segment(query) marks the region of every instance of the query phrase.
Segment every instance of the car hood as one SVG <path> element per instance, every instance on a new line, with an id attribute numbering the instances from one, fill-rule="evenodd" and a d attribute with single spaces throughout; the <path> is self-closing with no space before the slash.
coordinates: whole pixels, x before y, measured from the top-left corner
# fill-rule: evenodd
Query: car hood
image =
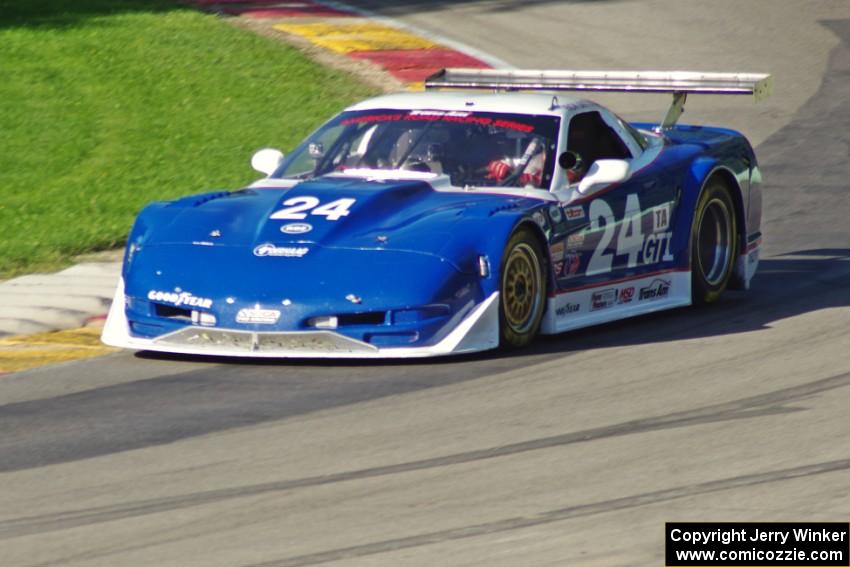
<path id="1" fill-rule="evenodd" d="M 218 307 L 230 298 L 228 305 L 278 305 L 286 301 L 330 311 L 360 310 L 387 305 L 418 305 L 480 298 L 479 243 L 492 237 L 463 223 L 467 217 L 487 218 L 518 206 L 523 197 L 440 191 L 423 181 L 373 181 L 345 178 L 325 178 L 302 183 L 290 189 L 251 189 L 194 196 L 156 207 L 140 216 L 140 236 L 134 236 L 128 249 L 124 271 L 128 297 L 144 298 L 161 293 L 185 293 L 211 301 Z M 317 208 L 342 199 L 354 200 L 336 218 L 314 213 Z M 294 225 L 309 225 L 308 231 L 292 235 L 280 229 Z M 301 218 L 280 219 L 282 210 L 287 216 L 305 215 Z M 318 200 L 318 206 L 293 209 Z"/>
<path id="2" fill-rule="evenodd" d="M 223 192 L 182 199 L 166 205 L 171 214 L 145 237 L 145 246 L 184 244 L 201 247 L 237 247 L 250 250 L 263 245 L 295 247 L 306 246 L 368 250 L 393 250 L 438 255 L 452 235 L 456 225 L 469 210 L 491 202 L 501 204 L 509 197 L 457 192 L 439 192 L 424 181 L 376 181 L 331 177 L 301 183 L 291 189 L 248 189 L 231 193 Z"/>

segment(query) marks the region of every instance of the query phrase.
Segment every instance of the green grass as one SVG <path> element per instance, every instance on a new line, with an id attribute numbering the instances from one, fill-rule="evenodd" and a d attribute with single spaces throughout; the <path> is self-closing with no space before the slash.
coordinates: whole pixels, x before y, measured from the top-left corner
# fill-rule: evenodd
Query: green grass
<path id="1" fill-rule="evenodd" d="M 290 150 L 302 137 L 343 106 L 374 93 L 351 77 L 316 65 L 295 50 L 273 40 L 239 30 L 217 18 L 163 1 L 69 0 L 0 0 L 0 279 L 25 272 L 61 267 L 77 254 L 119 246 L 124 240 L 135 215 L 145 203 L 215 188 L 235 188 L 260 176 L 248 166 L 252 152 L 266 145 Z"/>

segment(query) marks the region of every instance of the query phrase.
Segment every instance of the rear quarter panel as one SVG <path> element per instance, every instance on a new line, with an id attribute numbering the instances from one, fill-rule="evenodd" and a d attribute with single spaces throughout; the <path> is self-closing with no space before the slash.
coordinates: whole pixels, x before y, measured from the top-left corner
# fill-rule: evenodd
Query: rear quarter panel
<path id="1" fill-rule="evenodd" d="M 683 202 L 692 204 L 684 209 L 691 212 L 691 218 L 682 219 L 690 224 L 693 220 L 692 215 L 702 187 L 707 179 L 714 174 L 722 175 L 738 192 L 739 223 L 741 247 L 745 250 L 748 240 L 760 233 L 762 207 L 761 178 L 755 154 L 748 140 L 740 133 L 731 129 L 703 126 L 680 125 L 664 132 L 671 144 L 682 147 L 690 146 L 697 150 L 687 176 L 683 180 Z M 651 129 L 657 126 L 652 124 L 635 124 L 641 129 Z"/>

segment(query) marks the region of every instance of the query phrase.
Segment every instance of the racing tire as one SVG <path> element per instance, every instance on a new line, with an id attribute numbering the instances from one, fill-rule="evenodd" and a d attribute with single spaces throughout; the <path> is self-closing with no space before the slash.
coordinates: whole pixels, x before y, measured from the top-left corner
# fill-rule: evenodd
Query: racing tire
<path id="1" fill-rule="evenodd" d="M 546 267 L 539 242 L 530 229 L 522 227 L 515 231 L 506 245 L 501 264 L 500 285 L 500 346 L 504 348 L 520 348 L 530 343 L 539 330 L 545 308 L 546 296 Z"/>
<path id="2" fill-rule="evenodd" d="M 735 209 L 731 194 L 726 184 L 718 178 L 712 178 L 703 189 L 697 205 L 692 228 L 691 245 L 692 302 L 697 305 L 711 303 L 719 299 L 730 281 L 738 254 L 738 235 Z"/>

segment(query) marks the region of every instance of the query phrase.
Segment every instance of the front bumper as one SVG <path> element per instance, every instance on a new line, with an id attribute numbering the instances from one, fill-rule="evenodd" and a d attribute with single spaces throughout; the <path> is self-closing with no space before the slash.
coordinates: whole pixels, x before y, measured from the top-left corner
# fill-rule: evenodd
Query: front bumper
<path id="1" fill-rule="evenodd" d="M 450 320 L 447 324 L 449 334 L 432 346 L 382 348 L 330 331 L 259 332 L 213 327 L 190 326 L 149 339 L 132 336 L 126 314 L 123 278 L 118 285 L 101 338 L 105 344 L 122 348 L 197 355 L 267 358 L 419 358 L 476 352 L 496 348 L 499 343 L 499 331 L 498 292 L 494 292 L 460 320 Z"/>

